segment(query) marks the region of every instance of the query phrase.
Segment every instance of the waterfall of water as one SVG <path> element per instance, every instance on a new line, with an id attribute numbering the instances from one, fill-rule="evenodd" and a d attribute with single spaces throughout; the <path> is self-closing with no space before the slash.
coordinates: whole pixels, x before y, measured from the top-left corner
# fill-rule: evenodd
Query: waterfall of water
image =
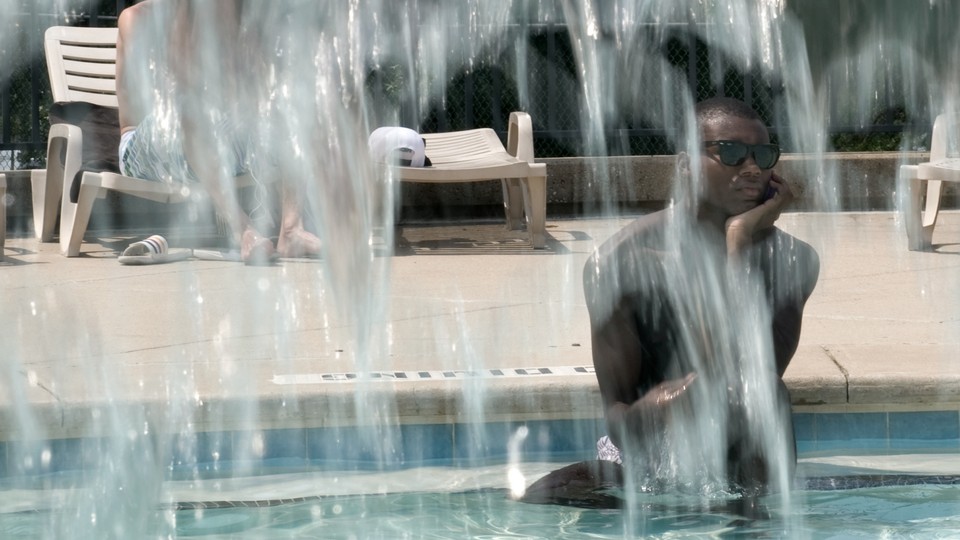
<path id="1" fill-rule="evenodd" d="M 275 177 L 294 185 L 323 245 L 323 262 L 315 266 L 314 290 L 294 290 L 281 272 L 276 282 L 248 282 L 250 296 L 236 299 L 230 316 L 215 322 L 204 317 L 204 302 L 212 293 L 200 277 L 185 275 L 178 291 L 167 291 L 167 301 L 195 323 L 183 343 L 267 332 L 293 337 L 305 316 L 324 321 L 324 329 L 351 327 L 349 362 L 358 373 L 392 369 L 389 312 L 390 260 L 398 186 L 366 160 L 366 135 L 378 125 L 416 125 L 440 103 L 454 74 L 510 57 L 521 108 L 534 108 L 529 71 L 536 59 L 526 34 L 534 25 L 565 24 L 575 69 L 563 83 L 579 88 L 578 117 L 584 151 L 594 156 L 608 153 L 610 127 L 625 122 L 663 130 L 672 149 L 700 156 L 692 110 L 694 101 L 727 89 L 728 70 L 751 74 L 777 138 L 787 151 L 813 155 L 803 177 L 791 179 L 820 210 L 837 210 L 837 172 L 823 160 L 831 124 L 869 124 L 873 105 L 881 99 L 900 104 L 910 118 L 928 118 L 957 104 L 958 73 L 936 69 L 960 57 L 952 7 L 935 1 L 911 9 L 889 1 L 875 18 L 847 10 L 830 20 L 830 30 L 856 29 L 835 55 L 818 49 L 826 31 L 817 27 L 829 2 L 793 10 L 786 0 L 673 1 L 471 0 L 465 2 L 386 0 L 242 2 L 240 23 L 250 41 L 240 50 L 226 50 L 219 1 L 197 11 L 194 59 L 205 84 L 186 92 L 168 79 L 187 53 L 168 40 L 174 15 L 158 19 L 148 57 L 137 63 L 132 89 L 171 117 L 170 136 L 176 141 L 181 111 L 210 112 L 239 105 L 253 136 L 253 153 Z M 253 380 L 228 345 L 218 349 L 218 358 L 192 358 L 198 369 L 179 372 L 159 370 L 164 381 L 139 380 L 146 402 L 131 404 L 109 366 L 98 354 L 96 325 L 61 315 L 79 307 L 38 290 L 31 309 L 2 320 L 4 344 L 23 338 L 20 347 L 8 347 L 1 377 L 21 445 L 10 459 L 24 476 L 41 470 L 50 444 L 30 403 L 31 382 L 21 351 L 40 337 L 19 337 L 16 328 L 29 318 L 58 329 L 55 344 L 89 363 L 83 383 L 107 393 L 95 417 L 78 421 L 75 435 L 101 441 L 82 458 L 92 462 L 96 477 L 80 479 L 47 535 L 130 537 L 175 529 L 171 513 L 154 518 L 156 504 L 173 502 L 162 486 L 171 474 L 198 478 L 217 466 L 218 440 L 198 448 L 198 433 L 215 427 L 218 420 L 246 426 L 251 434 L 232 443 L 238 463 L 257 457 L 259 401 L 246 399 L 262 381 Z M 750 425 L 769 457 L 784 516 L 790 514 L 789 442 L 776 427 L 784 421 L 764 360 L 773 354 L 770 338 L 754 329 L 769 327 L 770 314 L 761 303 L 756 275 L 733 284 L 702 244 L 682 242 L 691 234 L 680 219 L 675 243 L 685 246 L 680 277 L 666 284 L 695 325 L 686 344 L 702 372 L 730 372 Z M 658 474 L 680 484 L 710 484 L 723 470 L 726 385 L 697 395 L 701 415 L 682 430 Z M 356 420 L 368 427 L 366 443 L 383 464 L 401 461 L 396 402 L 389 393 L 360 380 L 350 406 L 329 416 Z M 472 346 L 470 324 L 461 316 L 458 328 L 429 330 L 444 368 L 473 371 L 483 369 L 485 351 Z M 480 439 L 488 396 L 482 379 L 464 385 L 459 403 Z M 608 171 L 599 170 L 584 180 L 593 211 L 609 216 L 617 211 Z M 676 61 L 662 53 L 678 37 L 704 42 L 710 56 Z M 197 392 L 198 380 L 216 362 L 220 403 L 212 409 Z M 691 62 L 710 62 L 713 69 L 710 88 L 686 88 Z M 702 182 L 695 170 L 689 181 L 675 181 L 674 207 L 681 208 Z M 278 338 L 270 354 L 281 363 L 299 353 L 299 343 Z M 580 267 L 570 268 L 564 298 L 581 298 Z M 303 411 L 295 390 L 279 397 L 291 417 Z M 368 77 L 374 72 L 392 77 L 382 94 L 370 90 Z M 245 62 L 243 80 L 230 76 L 231 62 Z M 514 459 L 528 433 L 521 431 L 511 441 Z M 46 0 L 51 13 L 64 10 L 63 0 Z M 13 12 L 15 0 L 5 0 L 0 19 Z M 628 486 L 638 492 L 648 487 L 641 478 Z M 894 31 L 895 23 L 911 22 L 907 30 Z M 712 349 L 700 350 L 704 331 Z M 904 151 L 918 147 L 904 138 Z M 0 50 L 12 34 L 3 33 Z"/>

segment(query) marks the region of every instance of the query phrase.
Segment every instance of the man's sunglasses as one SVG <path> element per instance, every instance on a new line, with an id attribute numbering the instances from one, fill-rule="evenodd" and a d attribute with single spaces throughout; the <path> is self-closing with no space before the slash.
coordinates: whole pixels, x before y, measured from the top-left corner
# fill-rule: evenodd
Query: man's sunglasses
<path id="1" fill-rule="evenodd" d="M 774 144 L 763 144 L 749 145 L 738 141 L 724 140 L 704 141 L 704 147 L 718 147 L 718 156 L 721 163 L 728 166 L 738 166 L 743 164 L 748 156 L 752 154 L 754 161 L 760 169 L 772 169 L 778 161 L 781 153 L 779 146 Z"/>

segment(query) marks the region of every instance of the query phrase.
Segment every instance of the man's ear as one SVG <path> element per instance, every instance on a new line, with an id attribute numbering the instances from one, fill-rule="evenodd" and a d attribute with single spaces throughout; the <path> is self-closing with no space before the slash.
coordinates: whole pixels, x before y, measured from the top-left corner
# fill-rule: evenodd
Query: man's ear
<path id="1" fill-rule="evenodd" d="M 684 151 L 678 152 L 676 165 L 678 174 L 685 176 L 689 176 L 690 172 L 690 157 L 688 153 Z"/>
<path id="2" fill-rule="evenodd" d="M 682 151 L 677 154 L 675 166 L 676 176 L 676 181 L 672 198 L 675 204 L 692 212 L 698 199 L 697 189 L 694 185 L 695 181 L 691 172 L 691 159 L 689 153 Z"/>

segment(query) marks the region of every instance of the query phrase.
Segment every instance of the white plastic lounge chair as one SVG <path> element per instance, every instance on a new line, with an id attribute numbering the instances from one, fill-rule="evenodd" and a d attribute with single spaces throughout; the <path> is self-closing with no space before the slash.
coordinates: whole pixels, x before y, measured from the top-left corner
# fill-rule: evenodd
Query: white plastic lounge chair
<path id="1" fill-rule="evenodd" d="M 904 217 L 907 232 L 909 249 L 915 251 L 932 249 L 932 236 L 939 212 L 942 182 L 960 182 L 960 157 L 957 153 L 957 143 L 960 139 L 960 114 L 940 114 L 935 120 L 931 138 L 930 161 L 913 165 L 904 165 L 900 166 L 899 184 L 907 195 Z M 921 214 L 921 197 L 924 184 L 926 188 L 925 208 Z M 952 157 L 948 157 L 948 147 L 952 147 L 954 151 Z"/>
<path id="2" fill-rule="evenodd" d="M 170 184 L 133 178 L 110 172 L 83 172 L 76 201 L 71 203 L 70 190 L 74 177 L 81 168 L 83 134 L 78 126 L 67 124 L 54 124 L 49 129 L 46 178 L 43 182 L 34 182 L 34 203 L 35 219 L 43 225 L 39 227 L 41 240 L 50 241 L 56 217 L 55 208 L 60 202 L 60 250 L 67 257 L 79 256 L 80 246 L 88 225 L 95 200 L 104 197 L 109 189 L 158 202 L 183 202 L 188 192 L 178 183 Z M 119 106 L 116 94 L 116 44 L 118 29 L 111 28 L 52 27 L 45 32 L 45 51 L 53 101 L 57 103 L 84 102 L 115 109 Z M 248 177 L 239 177 L 236 185 L 247 185 L 253 180 Z M 37 216 L 38 207 L 43 217 Z"/>
<path id="3" fill-rule="evenodd" d="M 45 51 L 53 101 L 57 103 L 85 102 L 112 108 L 118 107 L 115 92 L 115 67 L 117 30 L 112 28 L 92 28 L 52 27 L 45 32 Z M 61 220 L 60 235 L 61 251 L 68 256 L 76 256 L 89 218 L 89 212 L 77 211 L 77 205 L 69 201 L 70 184 L 82 165 L 83 134 L 79 127 L 67 124 L 54 124 L 49 127 L 46 177 L 43 182 L 34 182 L 33 189 L 34 218 L 41 241 L 52 241 L 57 215 L 57 205 L 61 206 Z M 88 204 L 92 211 L 92 200 Z"/>
<path id="4" fill-rule="evenodd" d="M 522 112 L 512 112 L 509 118 L 508 143 L 506 149 L 492 129 L 487 128 L 422 135 L 426 143 L 426 153 L 432 163 L 432 167 L 396 167 L 401 181 L 443 183 L 480 181 L 502 179 L 507 227 L 511 229 L 521 229 L 525 218 L 532 246 L 539 249 L 545 247 L 546 179 L 546 164 L 534 162 L 532 124 L 529 114 Z"/>

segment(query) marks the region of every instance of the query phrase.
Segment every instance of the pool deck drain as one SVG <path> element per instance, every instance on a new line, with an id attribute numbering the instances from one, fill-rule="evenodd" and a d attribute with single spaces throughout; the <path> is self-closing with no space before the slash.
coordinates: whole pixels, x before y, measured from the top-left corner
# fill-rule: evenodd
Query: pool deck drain
<path id="1" fill-rule="evenodd" d="M 323 426 L 350 420 L 345 408 L 361 414 L 356 388 L 395 395 L 391 409 L 401 423 L 447 422 L 479 407 L 488 419 L 589 417 L 599 415 L 599 398 L 591 363 L 589 325 L 581 288 L 582 266 L 594 248 L 633 218 L 549 220 L 547 250 L 529 250 L 521 232 L 507 232 L 496 222 L 404 224 L 396 228 L 395 255 L 374 249 L 374 258 L 347 268 L 324 261 L 283 261 L 274 267 L 246 267 L 236 263 L 192 260 L 157 266 L 128 267 L 118 264 L 116 250 L 141 236 L 89 233 L 81 258 L 61 258 L 57 245 L 24 238 L 8 238 L 0 273 L 0 316 L 5 370 L 0 378 L 0 440 L 23 436 L 16 423 L 31 417 L 48 436 L 80 436 L 95 428 L 104 406 L 144 407 L 160 412 L 171 399 L 195 404 L 221 426 L 241 417 L 238 404 L 255 397 L 260 427 Z M 801 345 L 785 377 L 798 412 L 919 411 L 960 409 L 960 212 L 943 212 L 934 235 L 935 252 L 910 252 L 895 212 L 784 214 L 780 227 L 813 244 L 823 263 L 818 287 L 806 308 Z M 333 284 L 337 271 L 358 288 L 352 291 Z M 362 311 L 349 298 L 374 298 Z"/>

